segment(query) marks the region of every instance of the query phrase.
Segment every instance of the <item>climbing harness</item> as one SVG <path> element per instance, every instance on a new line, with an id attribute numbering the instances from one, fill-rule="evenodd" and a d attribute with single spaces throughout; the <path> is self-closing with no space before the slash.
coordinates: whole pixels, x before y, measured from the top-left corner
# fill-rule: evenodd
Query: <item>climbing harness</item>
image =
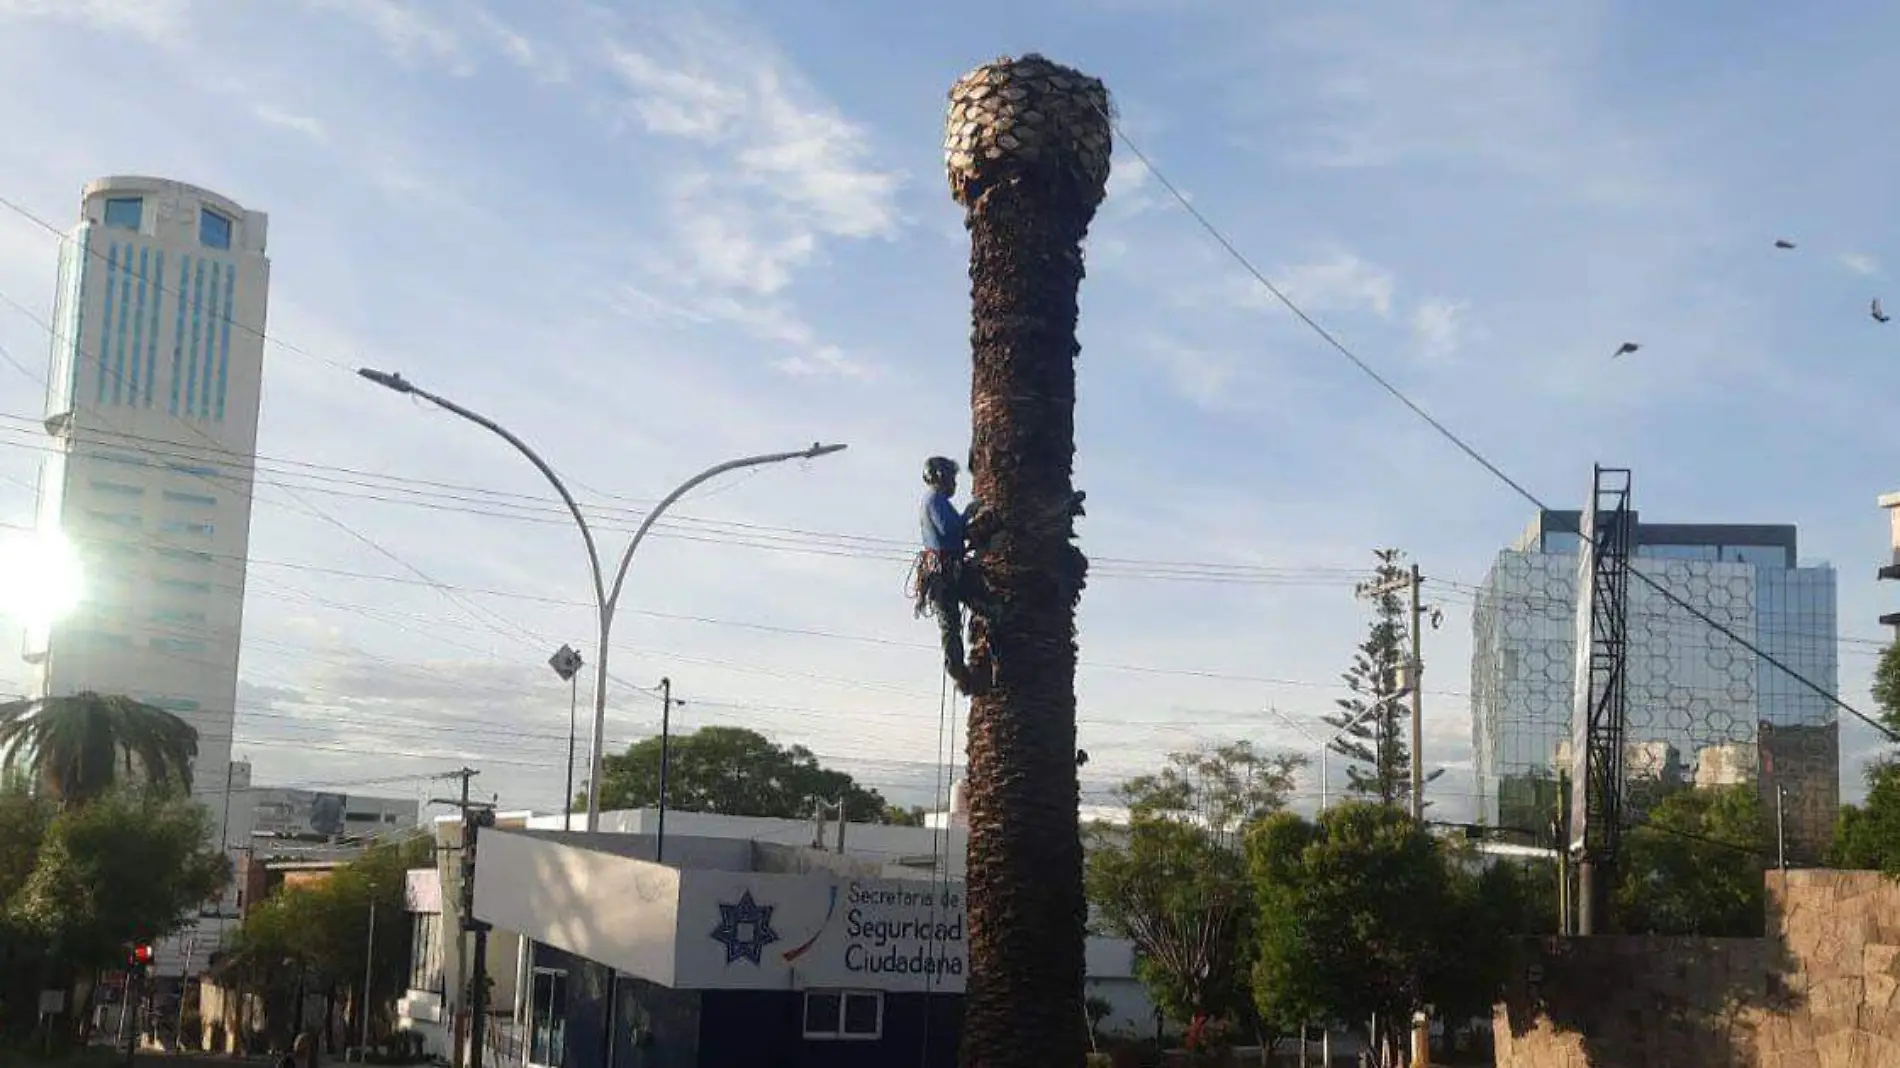
<path id="1" fill-rule="evenodd" d="M 943 579 L 945 571 L 942 552 L 926 548 L 917 554 L 908 573 L 905 586 L 906 596 L 913 601 L 914 617 L 921 618 L 931 606 L 932 583 Z"/>

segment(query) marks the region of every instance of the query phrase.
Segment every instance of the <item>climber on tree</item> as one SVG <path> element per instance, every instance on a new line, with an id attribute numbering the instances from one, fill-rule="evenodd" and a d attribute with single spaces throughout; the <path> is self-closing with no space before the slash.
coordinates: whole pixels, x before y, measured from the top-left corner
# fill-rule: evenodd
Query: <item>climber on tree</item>
<path id="1" fill-rule="evenodd" d="M 972 679 L 964 653 L 962 608 L 967 605 L 973 613 L 988 619 L 995 614 L 983 588 L 980 575 L 969 556 L 969 527 L 981 512 L 980 503 L 974 500 L 960 512 L 953 503 L 959 467 L 952 459 L 936 455 L 925 462 L 923 478 L 930 490 L 923 502 L 921 513 L 922 548 L 913 570 L 915 613 L 920 617 L 927 609 L 935 612 L 939 620 L 946 670 L 965 694 L 972 693 Z"/>

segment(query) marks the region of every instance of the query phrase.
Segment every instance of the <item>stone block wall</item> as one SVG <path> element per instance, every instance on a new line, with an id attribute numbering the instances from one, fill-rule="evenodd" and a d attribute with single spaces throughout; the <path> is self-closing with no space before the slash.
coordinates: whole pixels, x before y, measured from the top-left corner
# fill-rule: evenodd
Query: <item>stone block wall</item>
<path id="1" fill-rule="evenodd" d="M 1498 1068 L 1887 1068 L 1900 1065 L 1900 885 L 1876 873 L 1811 870 L 1768 874 L 1771 914 L 1764 939 L 1708 939 L 1625 936 L 1541 941 L 1531 944 L 1494 1018 Z"/>

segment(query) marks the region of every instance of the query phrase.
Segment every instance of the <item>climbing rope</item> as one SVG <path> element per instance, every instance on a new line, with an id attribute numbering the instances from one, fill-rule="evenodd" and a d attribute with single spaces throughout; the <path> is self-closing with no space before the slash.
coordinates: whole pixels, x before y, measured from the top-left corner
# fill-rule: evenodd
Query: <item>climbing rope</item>
<path id="1" fill-rule="evenodd" d="M 935 959 L 938 905 L 948 886 L 947 856 L 949 851 L 948 830 L 952 822 L 950 812 L 955 780 L 955 707 L 951 696 L 949 672 L 941 671 L 937 753 L 937 779 L 935 793 L 943 818 L 939 826 L 933 828 L 932 871 L 929 930 L 926 948 L 926 960 Z M 925 972 L 924 1021 L 920 1046 L 920 1065 L 928 1065 L 929 1056 L 935 971 L 927 966 Z M 925 554 L 921 554 L 914 572 L 921 569 Z M 946 776 L 949 786 L 946 793 Z"/>

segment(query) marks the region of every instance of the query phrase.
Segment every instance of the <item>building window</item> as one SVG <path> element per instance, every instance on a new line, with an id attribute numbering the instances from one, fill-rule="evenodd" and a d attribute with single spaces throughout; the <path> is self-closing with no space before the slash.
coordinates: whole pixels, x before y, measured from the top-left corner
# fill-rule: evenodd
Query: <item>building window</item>
<path id="1" fill-rule="evenodd" d="M 92 480 L 90 484 L 92 489 L 98 493 L 117 496 L 130 497 L 142 496 L 145 492 L 143 487 L 101 480 Z"/>
<path id="2" fill-rule="evenodd" d="M 166 467 L 174 471 L 197 477 L 215 477 L 220 473 L 216 467 L 175 462 L 167 462 Z"/>
<path id="3" fill-rule="evenodd" d="M 169 520 L 160 522 L 159 529 L 164 533 L 208 536 L 213 533 L 213 525 L 208 523 Z"/>
<path id="4" fill-rule="evenodd" d="M 157 581 L 161 587 L 176 591 L 204 594 L 210 593 L 210 584 L 206 582 L 164 578 Z"/>
<path id="5" fill-rule="evenodd" d="M 565 1062 L 565 1035 L 566 1013 L 565 989 L 567 975 L 563 972 L 536 968 L 532 975 L 530 1046 L 527 1059 L 530 1064 L 547 1068 L 562 1068 Z"/>
<path id="6" fill-rule="evenodd" d="M 166 490 L 163 494 L 164 500 L 170 502 L 205 507 L 214 507 L 217 503 L 216 498 L 208 495 Z"/>
<path id="7" fill-rule="evenodd" d="M 108 198 L 105 204 L 104 220 L 107 226 L 137 231 L 141 229 L 142 219 L 142 198 L 130 197 L 128 198 Z"/>
<path id="8" fill-rule="evenodd" d="M 193 623 L 202 624 L 208 621 L 206 612 L 169 609 L 156 611 L 151 614 L 151 619 L 158 622 L 177 623 Z"/>
<path id="9" fill-rule="evenodd" d="M 157 555 L 171 559 L 200 563 L 209 563 L 212 559 L 210 554 L 202 551 L 165 547 L 161 547 L 155 550 Z"/>
<path id="10" fill-rule="evenodd" d="M 200 232 L 201 244 L 207 247 L 221 249 L 230 249 L 233 223 L 230 218 L 212 210 L 201 209 Z"/>
<path id="11" fill-rule="evenodd" d="M 203 640 L 168 638 L 154 638 L 149 641 L 150 648 L 160 651 L 176 653 L 201 653 L 206 651 L 206 644 Z"/>
<path id="12" fill-rule="evenodd" d="M 431 993 L 439 996 L 445 993 L 445 984 L 443 963 L 444 953 L 440 939 L 441 915 L 431 913 L 419 913 L 414 916 L 411 966 L 408 984 L 410 990 Z"/>
<path id="13" fill-rule="evenodd" d="M 811 990 L 805 993 L 803 1031 L 805 1039 L 828 1040 L 876 1040 L 881 1038 L 883 996 L 880 992 Z"/>
<path id="14" fill-rule="evenodd" d="M 96 509 L 87 509 L 87 514 L 89 518 L 98 523 L 123 527 L 139 527 L 142 523 L 142 518 L 136 515 L 121 513 L 108 512 Z"/>

